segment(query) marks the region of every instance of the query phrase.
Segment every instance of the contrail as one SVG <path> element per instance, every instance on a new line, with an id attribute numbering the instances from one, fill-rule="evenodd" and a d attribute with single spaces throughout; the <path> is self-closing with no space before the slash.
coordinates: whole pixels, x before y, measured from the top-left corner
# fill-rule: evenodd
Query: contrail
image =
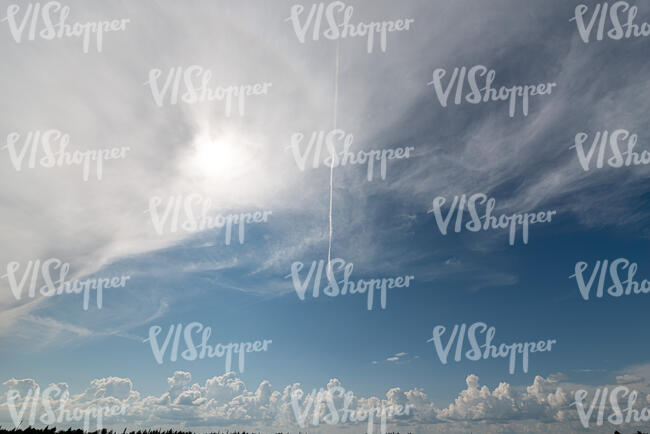
<path id="1" fill-rule="evenodd" d="M 330 186 L 329 199 L 329 235 L 328 258 L 328 268 L 330 267 L 333 233 L 333 221 L 332 217 L 333 213 L 333 174 L 334 172 L 333 157 L 330 166 L 330 181 L 329 188 Z M 336 51 L 335 74 L 334 100 L 333 121 L 333 126 L 335 130 L 337 128 L 338 108 L 338 87 L 340 63 L 340 39 L 337 39 Z"/>

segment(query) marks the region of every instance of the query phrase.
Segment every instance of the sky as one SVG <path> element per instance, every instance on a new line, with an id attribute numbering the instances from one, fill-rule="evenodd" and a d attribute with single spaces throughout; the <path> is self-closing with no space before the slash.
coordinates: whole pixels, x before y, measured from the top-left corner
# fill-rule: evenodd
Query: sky
<path id="1" fill-rule="evenodd" d="M 591 15 L 602 2 L 585 1 L 586 12 L 576 20 L 581 1 L 356 1 L 324 3 L 319 40 L 313 40 L 319 4 L 288 1 L 88 1 L 40 2 L 41 19 L 26 19 L 28 2 L 0 2 L 0 93 L 0 241 L 0 424 L 11 424 L 11 390 L 25 403 L 28 391 L 55 385 L 71 394 L 70 407 L 128 404 L 127 412 L 104 419 L 109 428 L 175 427 L 199 432 L 246 428 L 261 432 L 360 432 L 365 422 L 328 424 L 325 397 L 314 423 L 299 427 L 295 404 L 302 410 L 318 396 L 333 396 L 342 389 L 353 394 L 352 409 L 412 405 L 412 413 L 388 419 L 391 430 L 416 433 L 627 432 L 650 427 L 650 422 L 598 424 L 594 414 L 585 427 L 575 403 L 575 391 L 587 390 L 589 403 L 596 392 L 619 387 L 638 392 L 637 411 L 650 406 L 650 349 L 646 329 L 650 294 L 596 297 L 597 276 L 588 301 L 580 294 L 575 265 L 584 262 L 586 282 L 598 261 L 622 259 L 638 264 L 635 281 L 650 279 L 650 161 L 616 167 L 615 145 L 590 148 L 597 133 L 618 131 L 621 152 L 635 139 L 637 153 L 648 152 L 649 37 L 611 38 L 611 16 Z M 531 353 L 525 373 L 519 357 L 511 374 L 507 358 L 469 359 L 454 360 L 456 344 L 443 364 L 433 340 L 435 326 L 445 326 L 444 346 L 456 325 L 480 323 L 495 328 L 494 345 L 556 340 L 549 351 Z M 513 244 L 506 229 L 455 232 L 456 214 L 448 214 L 454 198 L 481 194 L 494 199 L 496 216 L 554 211 L 550 222 L 530 224 L 526 243 L 519 225 Z M 128 276 L 123 285 L 103 289 L 100 309 L 96 290 L 90 290 L 87 310 L 82 294 L 28 295 L 30 261 L 68 263 L 67 280 Z M 478 64 L 494 72 L 493 88 L 555 83 L 545 95 L 530 95 L 526 114 L 520 96 L 512 114 L 507 101 L 467 103 L 468 83 L 460 94 L 448 80 Z M 229 372 L 224 357 L 184 360 L 184 334 L 179 334 L 178 360 L 170 360 L 177 324 L 210 327 L 209 346 L 270 341 L 265 349 L 247 352 L 242 365 L 234 353 Z M 337 282 L 343 280 L 347 263 L 350 282 L 413 276 L 408 287 L 388 289 L 384 307 L 378 289 L 368 310 L 368 293 L 326 296 L 327 277 L 323 267 L 319 298 L 307 276 L 313 263 L 327 263 L 329 253 Z M 90 163 L 85 179 L 82 164 L 47 165 L 47 146 L 29 147 L 28 133 L 49 131 L 53 150 L 69 137 L 67 152 L 120 148 L 119 157 Z M 388 159 L 382 176 L 380 160 L 370 173 L 367 163 L 327 166 L 328 143 L 341 153 L 347 140 L 350 152 L 381 150 L 408 157 Z M 71 33 L 74 23 L 119 22 L 100 39 L 90 29 L 86 48 L 82 37 L 47 38 L 47 13 L 57 23 L 63 10 Z M 374 37 L 327 37 L 328 15 L 336 23 L 393 23 L 398 30 Z M 244 228 L 182 226 L 188 207 L 196 215 L 204 205 L 210 217 L 251 214 Z M 202 81 L 215 92 L 210 101 L 174 100 L 173 87 Z M 643 2 L 616 2 L 620 18 L 636 7 L 635 24 L 650 22 L 650 8 Z M 313 132 L 323 132 L 321 160 L 317 168 L 307 150 Z M 595 152 L 586 171 L 579 150 Z M 159 363 L 155 356 L 169 332 L 169 344 Z M 441 231 L 439 219 L 452 215 L 447 232 Z M 18 298 L 16 286 L 24 276 L 27 285 Z M 582 148 L 575 149 L 579 133 L 587 134 Z M 437 218 L 435 198 L 446 198 Z M 605 23 L 603 40 L 596 38 L 600 21 Z M 224 94 L 239 91 L 227 106 Z M 440 93 L 449 90 L 449 100 L 441 104 Z M 31 150 L 39 156 L 29 168 Z M 37 269 L 38 287 L 46 282 Z M 593 34 L 585 32 L 593 16 Z M 613 283 L 605 272 L 605 290 Z M 604 167 L 595 165 L 603 151 Z"/>

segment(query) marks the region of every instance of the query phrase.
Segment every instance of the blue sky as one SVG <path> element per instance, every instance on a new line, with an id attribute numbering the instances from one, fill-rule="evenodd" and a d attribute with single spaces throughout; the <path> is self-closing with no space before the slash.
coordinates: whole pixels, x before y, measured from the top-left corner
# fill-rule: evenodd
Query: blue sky
<path id="1" fill-rule="evenodd" d="M 354 2 L 354 21 L 416 19 L 411 30 L 389 34 L 387 50 L 368 53 L 359 38 L 299 42 L 287 18 L 293 2 L 155 2 L 151 8 L 125 1 L 110 5 L 69 2 L 73 19 L 84 21 L 129 17 L 127 31 L 106 34 L 102 53 L 83 53 L 77 40 L 14 41 L 5 22 L 0 41 L 6 60 L 0 70 L 7 79 L 0 87 L 7 99 L 0 124 L 2 134 L 54 128 L 69 133 L 76 148 L 131 147 L 129 158 L 106 163 L 103 180 L 82 181 L 78 167 L 15 169 L 3 149 L 1 234 L 6 250 L 1 263 L 55 257 L 70 263 L 75 277 L 131 275 L 127 287 L 104 290 L 104 306 L 83 311 L 80 295 L 16 300 L 2 278 L 0 337 L 2 380 L 31 379 L 42 385 L 63 382 L 79 394 L 95 379 L 129 379 L 133 395 L 114 395 L 148 411 L 146 397 L 168 397 L 174 409 L 173 372 L 184 371 L 198 385 L 225 374 L 222 358 L 157 364 L 146 339 L 150 326 L 197 322 L 213 328 L 210 344 L 273 339 L 268 352 L 247 354 L 245 372 L 236 374 L 252 394 L 266 379 L 277 392 L 298 382 L 306 392 L 337 379 L 358 397 L 385 397 L 390 389 L 425 392 L 436 415 L 399 422 L 419 431 L 521 432 L 523 426 L 535 432 L 575 432 L 581 430 L 568 391 L 623 384 L 622 375 L 636 376 L 630 386 L 650 396 L 650 351 L 646 343 L 648 295 L 583 299 L 572 276 L 576 262 L 623 258 L 638 263 L 637 281 L 650 278 L 650 182 L 648 165 L 583 170 L 572 146 L 576 133 L 623 129 L 638 136 L 637 152 L 649 149 L 647 38 L 582 42 L 572 18 L 577 2 L 453 2 Z M 387 309 L 366 310 L 366 295 L 298 298 L 290 278 L 291 264 L 328 258 L 330 171 L 326 166 L 300 171 L 288 146 L 293 132 L 330 131 L 334 126 L 354 135 L 354 151 L 414 146 L 411 158 L 389 161 L 386 179 L 366 180 L 366 166 L 340 166 L 333 170 L 332 256 L 354 264 L 354 280 L 415 275 L 411 287 L 389 290 Z M 268 95 L 247 99 L 245 116 L 225 116 L 221 102 L 156 106 L 147 82 L 150 69 L 200 65 L 212 71 L 214 85 L 273 82 Z M 531 225 L 528 244 L 508 245 L 507 230 L 441 234 L 430 211 L 434 197 L 484 193 L 496 199 L 497 214 L 556 210 L 551 223 Z M 496 344 L 556 339 L 552 352 L 531 354 L 528 373 L 509 375 L 506 359 L 441 363 L 430 341 L 433 326 L 480 322 L 496 327 Z M 529 114 L 509 117 L 507 102 L 441 106 L 430 83 L 433 69 L 483 65 L 496 71 L 495 86 L 558 83 L 551 95 L 531 98 Z M 221 214 L 272 210 L 268 223 L 247 225 L 244 244 L 225 245 L 223 229 L 157 234 L 147 211 L 150 197 L 191 194 L 211 199 Z M 526 388 L 543 380 L 546 394 L 562 388 L 569 398 L 561 406 L 539 397 L 539 413 L 502 413 L 498 405 L 480 417 L 462 419 L 459 407 L 449 407 L 469 385 L 472 374 L 491 390 L 506 382 L 525 401 L 535 394 Z M 174 425 L 166 417 L 139 419 L 135 415 L 122 424 Z M 249 426 L 261 430 L 269 420 L 250 414 Z M 650 8 L 639 3 L 638 24 L 650 19 Z M 203 154 L 206 137 L 223 151 Z M 277 416 L 275 428 L 290 429 L 293 425 Z M 185 426 L 203 429 L 188 412 Z M 479 399 L 461 402 L 480 407 Z"/>
<path id="2" fill-rule="evenodd" d="M 406 387 L 424 387 L 439 400 L 451 400 L 457 385 L 468 372 L 476 373 L 490 385 L 505 379 L 512 383 L 526 384 L 534 376 L 588 368 L 608 371 L 595 376 L 576 373 L 570 376 L 589 384 L 648 357 L 648 351 L 630 331 L 643 329 L 644 296 L 582 300 L 573 279 L 569 279 L 577 259 L 591 263 L 604 258 L 630 257 L 642 265 L 648 257 L 643 240 L 628 237 L 614 230 L 575 231 L 575 222 L 567 221 L 542 231 L 533 230 L 529 245 L 509 247 L 504 236 L 498 248 L 470 255 L 460 246 L 471 237 L 454 234 L 443 237 L 435 233 L 431 216 L 421 215 L 422 223 L 415 225 L 406 240 L 415 257 L 423 258 L 404 270 L 417 276 L 413 287 L 389 292 L 388 309 L 367 311 L 363 295 L 298 299 L 289 279 L 276 275 L 274 285 L 285 287 L 285 294 L 271 296 L 228 289 L 228 283 L 249 272 L 246 268 L 217 271 L 148 273 L 163 263 L 176 270 L 189 259 L 199 262 L 216 256 L 241 253 L 248 245 L 207 248 L 197 255 L 188 255 L 188 246 L 178 246 L 153 254 L 118 262 L 102 270 L 102 275 L 135 274 L 127 289 L 105 290 L 105 312 L 156 293 L 169 294 L 168 303 L 173 307 L 149 324 L 166 325 L 198 321 L 213 328 L 215 343 L 242 340 L 274 339 L 269 352 L 249 356 L 242 379 L 255 383 L 264 378 L 281 385 L 299 381 L 316 387 L 335 375 L 363 392 L 380 393 L 385 384 L 376 378 L 390 378 L 391 382 Z M 98 374 L 132 378 L 140 388 L 159 394 L 165 390 L 157 379 L 175 370 L 188 370 L 197 378 L 207 378 L 224 370 L 221 360 L 178 361 L 156 366 L 149 346 L 117 335 L 83 340 L 60 348 L 46 348 L 49 362 L 46 370 L 33 350 L 5 361 L 17 370 L 15 377 L 32 377 L 46 384 L 64 376 L 71 386 L 81 387 Z M 557 351 L 531 356 L 530 373 L 508 376 L 505 360 L 466 362 L 441 366 L 429 342 L 432 326 L 477 322 L 482 321 L 497 328 L 497 343 L 558 338 Z M 462 271 L 466 261 L 497 282 L 481 287 Z M 62 309 L 77 309 L 80 317 L 91 313 L 82 311 L 79 296 L 67 296 Z M 400 351 L 420 357 L 398 365 L 384 360 Z M 262 288 L 273 276 L 248 277 L 245 287 Z M 419 281 L 419 271 L 426 275 L 430 263 L 442 269 L 440 277 Z M 133 336 L 147 337 L 149 323 L 129 331 Z M 443 244 L 447 257 L 433 253 L 430 245 Z M 391 277 L 391 273 L 360 273 L 358 277 Z M 132 286 L 141 293 L 134 297 Z M 156 310 L 156 304 L 143 309 Z M 456 261 L 446 266 L 449 257 Z M 602 353 L 606 341 L 607 355 Z"/>

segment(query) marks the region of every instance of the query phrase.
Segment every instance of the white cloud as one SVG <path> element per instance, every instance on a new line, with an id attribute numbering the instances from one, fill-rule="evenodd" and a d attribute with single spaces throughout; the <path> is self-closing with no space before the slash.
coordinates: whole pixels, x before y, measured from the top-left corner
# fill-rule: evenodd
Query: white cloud
<path id="1" fill-rule="evenodd" d="M 96 379 L 91 381 L 91 386 L 79 398 L 83 400 L 92 400 L 109 397 L 113 397 L 120 400 L 127 400 L 131 397 L 133 386 L 131 380 L 117 377 L 107 377 L 109 378 Z"/>
<path id="2" fill-rule="evenodd" d="M 403 352 L 399 352 L 389 357 L 385 360 L 388 362 L 397 364 L 401 364 L 409 362 L 415 359 L 419 358 L 419 356 L 407 357 L 409 353 Z M 374 361 L 373 364 L 377 364 Z"/>
<path id="3" fill-rule="evenodd" d="M 0 121 L 3 133 L 56 127 L 71 134 L 73 143 L 91 146 L 128 145 L 133 149 L 127 158 L 106 166 L 102 182 L 83 183 L 77 167 L 14 171 L 5 157 L 0 179 L 4 186 L 0 241 L 13 247 L 0 255 L 0 263 L 54 256 L 70 262 L 77 278 L 120 259 L 163 249 L 188 237 L 184 233 L 156 236 L 145 210 L 150 196 L 196 192 L 211 197 L 220 208 L 260 207 L 273 209 L 280 241 L 258 251 L 250 261 L 254 271 L 286 272 L 283 260 L 301 259 L 327 243 L 328 174 L 326 170 L 299 171 L 286 148 L 290 132 L 319 130 L 331 125 L 334 96 L 332 79 L 333 43 L 299 45 L 285 20 L 288 8 L 256 9 L 245 3 L 231 3 L 225 15 L 217 2 L 199 13 L 170 1 L 153 10 L 142 5 L 101 4 L 90 10 L 82 2 L 71 8 L 73 16 L 129 17 L 132 22 L 125 32 L 110 36 L 101 55 L 88 56 L 59 40 L 41 44 L 16 44 L 8 37 L 0 41 L 5 60 L 0 91 L 10 103 Z M 432 10 L 426 1 L 396 5 L 389 1 L 373 4 L 372 13 L 382 17 L 413 16 L 427 25 L 391 41 L 387 54 L 365 56 L 359 40 L 343 41 L 342 50 L 356 73 L 341 77 L 340 116 L 358 148 L 387 147 L 407 139 L 415 144 L 417 157 L 390 167 L 387 182 L 372 182 L 373 191 L 399 203 L 399 224 L 409 230 L 432 196 L 495 190 L 517 179 L 523 184 L 498 200 L 506 208 L 526 209 L 571 195 L 569 207 L 586 224 L 625 224 L 621 217 L 637 193 L 644 170 L 633 170 L 617 192 L 597 190 L 603 201 L 594 201 L 592 195 L 575 193 L 575 189 L 611 185 L 619 170 L 586 177 L 569 151 L 544 135 L 564 119 L 575 121 L 577 128 L 588 129 L 590 120 L 616 115 L 620 124 L 632 124 L 627 106 L 647 107 L 643 84 L 644 71 L 632 69 L 620 96 L 603 101 L 599 94 L 587 93 L 567 85 L 562 92 L 535 101 L 525 122 L 519 118 L 497 123 L 475 107 L 450 107 L 433 112 L 417 109 L 436 100 L 426 82 L 434 66 L 463 64 L 468 59 L 498 59 L 497 74 L 523 63 L 520 79 L 582 84 L 580 79 L 601 57 L 577 43 L 541 71 L 530 62 L 520 62 L 520 48 L 528 40 L 550 45 L 548 27 L 567 20 L 549 16 L 545 4 L 526 5 L 526 14 L 543 16 L 540 26 L 531 28 L 526 20 L 510 20 L 491 6 L 477 5 L 470 11 L 462 5 L 446 5 L 444 15 Z M 246 119 L 224 119 L 223 108 L 215 105 L 156 107 L 144 85 L 149 69 L 176 66 L 179 58 L 191 59 L 214 71 L 218 82 L 274 81 L 269 98 L 250 102 Z M 403 246 L 386 250 L 379 244 L 370 217 L 376 211 L 357 170 L 335 170 L 334 251 L 358 258 L 357 269 L 394 270 L 404 264 Z M 236 179 L 205 180 L 187 171 L 182 163 L 193 153 L 195 138 L 210 133 L 235 135 L 240 146 L 252 144 L 256 157 L 247 163 L 247 172 Z M 39 300 L 15 300 L 2 280 L 0 333 L 9 335 L 22 327 L 19 318 L 37 307 Z M 432 126 L 465 109 L 477 116 L 453 138 L 436 135 Z M 479 270 L 490 285 L 512 285 L 516 276 Z M 229 267 L 237 264 L 219 259 L 212 263 L 179 264 L 179 270 Z M 453 269 L 462 264 L 465 272 L 476 269 L 465 259 L 449 258 L 438 263 L 440 269 Z M 507 20 L 510 31 L 525 38 L 513 45 L 507 34 L 491 31 Z M 142 300 L 137 304 L 145 316 L 153 314 L 158 305 Z M 408 77 L 397 86 L 386 85 L 409 64 Z M 81 338 L 84 328 L 93 332 L 92 323 L 65 330 Z M 254 40 L 260 29 L 275 42 L 271 50 L 266 40 Z M 30 65 L 36 60 L 50 66 L 46 75 Z M 586 108 L 582 118 L 573 119 L 575 103 Z M 454 24 L 469 19 L 477 25 L 468 30 Z M 41 101 L 65 101 L 53 110 Z M 519 4 L 501 3 L 517 14 Z M 422 52 L 432 53 L 431 60 L 422 59 Z M 40 333 L 33 329 L 28 336 L 36 339 Z M 599 206 L 609 200 L 613 206 Z"/>
<path id="4" fill-rule="evenodd" d="M 634 375 L 624 374 L 625 375 L 616 376 L 616 383 L 622 385 L 639 383 L 644 381 L 644 377 Z"/>
<path id="5" fill-rule="evenodd" d="M 167 381 L 169 390 L 160 396 L 143 396 L 135 390 L 130 379 L 112 377 L 96 379 L 80 394 L 72 394 L 66 408 L 86 408 L 90 405 L 128 404 L 126 415 L 108 418 L 106 426 L 155 427 L 183 427 L 198 431 L 207 430 L 211 426 L 267 430 L 296 430 L 297 424 L 291 401 L 292 394 L 297 391 L 300 395 L 299 410 L 308 409 L 309 420 L 312 421 L 313 411 L 307 404 L 320 393 L 318 389 L 306 390 L 298 383 L 274 390 L 269 382 L 263 379 L 255 390 L 249 390 L 240 378 L 233 372 L 207 379 L 203 384 L 193 383 L 190 373 L 177 370 Z M 467 428 L 481 429 L 489 425 L 494 432 L 506 432 L 516 426 L 520 428 L 525 424 L 527 432 L 568 432 L 577 422 L 576 410 L 570 407 L 572 394 L 567 388 L 585 387 L 561 382 L 558 376 L 546 378 L 536 376 L 532 384 L 522 389 L 503 382 L 493 389 L 480 385 L 477 375 L 469 375 L 466 380 L 466 387 L 448 407 L 438 408 L 421 389 L 402 390 L 398 387 L 390 388 L 384 396 L 359 396 L 352 393 L 349 410 L 410 405 L 410 414 L 397 416 L 389 421 L 389 426 L 402 430 L 417 427 L 430 431 L 435 424 L 437 432 L 453 432 Z M 9 421 L 6 394 L 9 389 L 18 390 L 23 400 L 29 390 L 38 385 L 33 379 L 12 379 L 4 382 L 0 388 L 0 422 Z M 343 397 L 335 390 L 346 387 L 339 380 L 333 377 L 323 389 L 322 393 L 330 394 L 338 411 L 343 408 Z M 324 394 L 322 404 L 318 411 L 319 430 L 332 428 L 341 429 L 352 425 L 327 427 L 323 419 L 328 413 Z M 68 390 L 66 383 L 59 383 L 60 390 Z"/>

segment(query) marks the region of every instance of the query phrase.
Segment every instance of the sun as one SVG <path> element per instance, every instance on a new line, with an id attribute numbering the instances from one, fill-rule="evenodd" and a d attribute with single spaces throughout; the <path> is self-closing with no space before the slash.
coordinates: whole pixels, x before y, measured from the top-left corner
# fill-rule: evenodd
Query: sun
<path id="1" fill-rule="evenodd" d="M 190 169 L 194 171 L 198 176 L 217 179 L 230 179 L 238 177 L 244 174 L 247 170 L 253 156 L 251 151 L 247 145 L 233 136 L 225 136 L 216 138 L 204 137 L 198 137 L 195 142 L 190 160 Z"/>

